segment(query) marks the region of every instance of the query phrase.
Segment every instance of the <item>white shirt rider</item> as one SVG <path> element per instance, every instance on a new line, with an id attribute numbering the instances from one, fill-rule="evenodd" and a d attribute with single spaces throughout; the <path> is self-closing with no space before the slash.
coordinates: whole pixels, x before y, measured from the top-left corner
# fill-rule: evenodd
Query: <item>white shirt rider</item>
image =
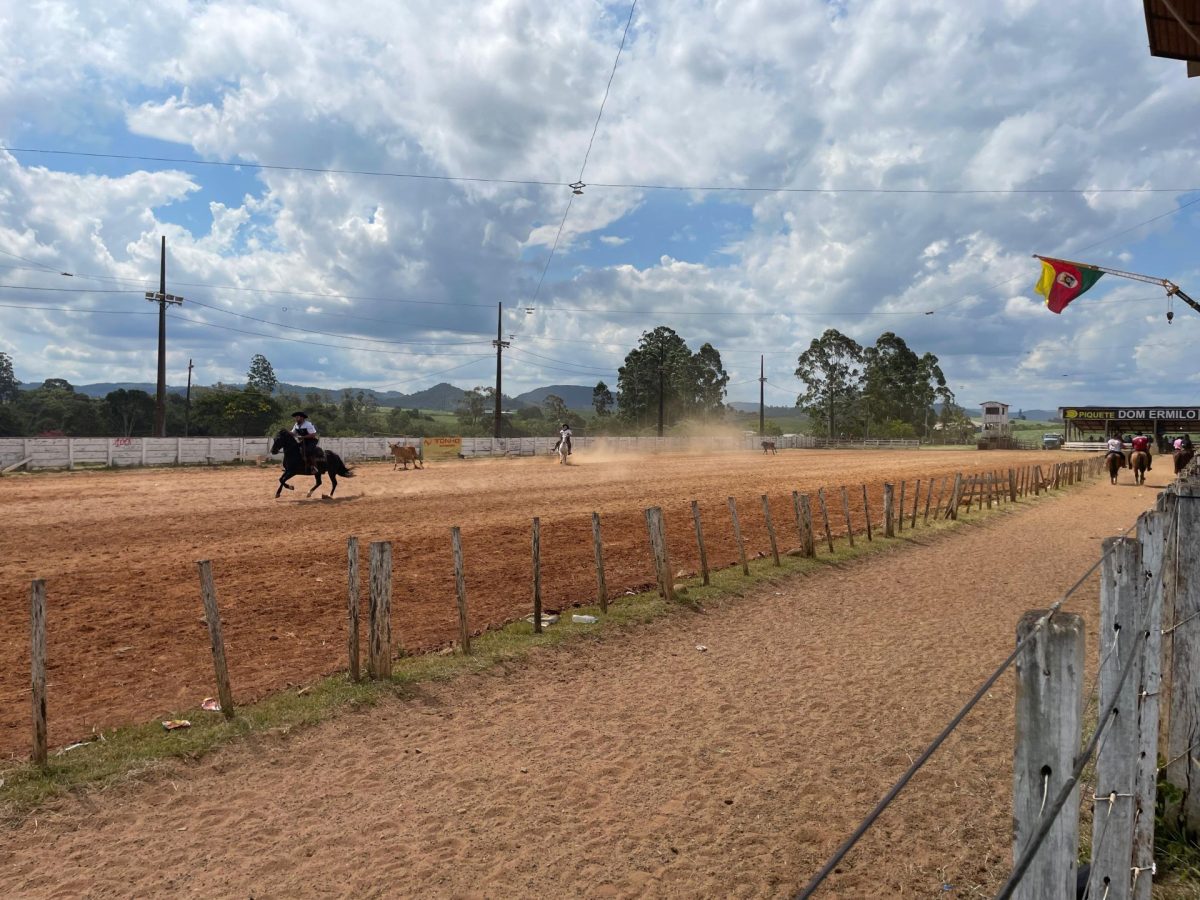
<path id="1" fill-rule="evenodd" d="M 292 432 L 298 436 L 307 435 L 317 436 L 317 430 L 310 420 L 305 419 L 297 422 L 293 427 Z"/>
<path id="2" fill-rule="evenodd" d="M 1107 444 L 1108 450 L 1111 452 L 1123 452 L 1123 440 L 1119 437 L 1115 436 L 1108 439 Z"/>

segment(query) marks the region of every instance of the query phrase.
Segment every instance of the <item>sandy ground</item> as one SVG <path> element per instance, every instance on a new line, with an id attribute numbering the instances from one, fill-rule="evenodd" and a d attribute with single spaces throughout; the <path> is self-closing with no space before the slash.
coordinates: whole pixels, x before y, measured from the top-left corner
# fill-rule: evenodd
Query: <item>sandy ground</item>
<path id="1" fill-rule="evenodd" d="M 729 565 L 737 558 L 725 498 L 735 497 L 750 554 L 769 549 L 760 496 L 768 493 L 782 545 L 797 545 L 790 492 L 827 488 L 835 535 L 845 530 L 836 487 L 850 484 L 854 526 L 862 529 L 861 484 L 867 483 L 874 519 L 879 520 L 883 481 L 915 480 L 994 468 L 1063 460 L 1061 453 L 787 451 L 775 456 L 746 454 L 596 457 L 580 452 L 567 468 L 548 458 L 431 464 L 424 471 L 393 471 L 390 464 L 363 465 L 333 501 L 290 495 L 274 501 L 276 470 L 247 468 L 60 473 L 0 480 L 0 755 L 26 754 L 29 746 L 28 585 L 31 578 L 46 578 L 49 609 L 49 712 L 51 744 L 65 744 L 100 728 L 161 716 L 215 693 L 194 561 L 213 560 L 235 697 L 245 701 L 345 666 L 346 538 L 354 533 L 362 540 L 364 597 L 367 541 L 394 542 L 394 637 L 408 651 L 444 646 L 457 634 L 449 526 L 462 526 L 472 627 L 475 631 L 527 615 L 530 599 L 530 520 L 542 517 L 542 585 L 548 608 L 593 601 L 595 595 L 590 513 L 603 514 L 608 588 L 613 595 L 654 582 L 642 511 L 648 505 L 664 506 L 675 568 L 698 568 L 688 503 L 700 500 L 711 565 Z"/>
<path id="2" fill-rule="evenodd" d="M 802 884 L 1010 648 L 1021 612 L 1048 604 L 1098 556 L 1101 538 L 1123 531 L 1157 491 L 1096 484 L 932 539 L 918 535 L 909 547 L 761 589 L 721 609 L 678 617 L 591 644 L 542 653 L 513 670 L 428 687 L 416 698 L 345 716 L 289 739 L 265 739 L 224 751 L 160 779 L 78 798 L 7 835 L 0 847 L 0 879 L 11 897 L 140 896 L 516 897 L 783 897 Z M 1011 818 L 1012 680 L 1007 676 L 929 764 L 829 882 L 825 897 L 990 896 L 1008 869 Z M 1094 660 L 1096 577 L 1068 606 L 1087 617 Z"/>

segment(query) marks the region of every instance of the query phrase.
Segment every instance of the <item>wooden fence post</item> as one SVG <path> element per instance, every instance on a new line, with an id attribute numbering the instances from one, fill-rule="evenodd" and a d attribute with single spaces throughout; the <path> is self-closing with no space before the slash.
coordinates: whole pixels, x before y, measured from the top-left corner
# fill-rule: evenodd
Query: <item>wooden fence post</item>
<path id="1" fill-rule="evenodd" d="M 706 586 L 710 584 L 710 576 L 699 508 L 697 500 L 691 500 L 691 508 L 698 547 L 702 579 L 702 584 Z"/>
<path id="2" fill-rule="evenodd" d="M 824 487 L 818 489 L 817 495 L 822 517 L 824 530 L 829 551 L 832 554 L 834 550 L 827 506 L 824 493 Z"/>
<path id="3" fill-rule="evenodd" d="M 897 523 L 899 532 L 903 532 L 904 528 L 905 508 L 905 503 L 906 483 L 903 479 L 900 483 L 899 501 L 897 505 L 898 510 Z"/>
<path id="4" fill-rule="evenodd" d="M 862 486 L 863 505 L 865 526 L 866 535 L 869 542 L 873 541 L 872 527 L 867 488 L 864 482 Z"/>
<path id="5" fill-rule="evenodd" d="M 1042 624 L 1046 610 L 1026 612 L 1018 625 L 1017 638 L 1030 644 L 1016 658 L 1016 741 L 1013 772 L 1014 860 L 1021 857 L 1032 833 L 1036 830 L 1048 800 L 1055 797 L 1070 777 L 1080 741 L 1083 709 L 1084 642 L 1085 632 L 1082 617 L 1061 612 Z M 1079 819 L 1079 789 L 1077 785 L 1013 895 L 1016 900 L 1062 900 L 1076 895 Z"/>
<path id="6" fill-rule="evenodd" d="M 933 483 L 934 479 L 931 479 L 927 487 L 923 518 L 923 524 L 928 525 L 931 501 L 933 496 Z"/>
<path id="7" fill-rule="evenodd" d="M 1174 546 L 1170 548 L 1169 590 L 1163 607 L 1172 613 L 1167 625 L 1171 638 L 1170 671 L 1170 708 L 1168 720 L 1167 773 L 1168 781 L 1183 793 L 1181 804 L 1182 824 L 1193 834 L 1200 833 L 1200 755 L 1195 749 L 1200 742 L 1200 555 L 1190 551 L 1200 535 L 1200 492 L 1191 481 L 1180 481 L 1176 489 Z"/>
<path id="8" fill-rule="evenodd" d="M 665 533 L 665 527 L 662 510 L 659 506 L 645 509 L 645 517 L 649 535 L 649 539 L 654 560 L 661 593 L 666 601 L 671 602 L 675 599 L 673 579 L 674 575 L 671 571 Z"/>
<path id="9" fill-rule="evenodd" d="M 32 685 L 33 763 L 44 768 L 47 763 L 47 708 L 46 675 L 47 639 L 45 583 L 43 579 L 34 579 L 30 586 L 31 681 Z"/>
<path id="10" fill-rule="evenodd" d="M 531 540 L 532 558 L 533 621 L 533 627 L 534 633 L 539 634 L 543 632 L 542 621 L 542 607 L 540 561 L 540 517 L 532 517 L 532 536 Z"/>
<path id="11" fill-rule="evenodd" d="M 918 479 L 915 483 L 911 523 L 911 528 L 915 529 L 918 512 L 919 502 L 920 497 L 921 479 Z"/>
<path id="12" fill-rule="evenodd" d="M 949 500 L 944 518 L 949 518 L 956 521 L 958 517 L 959 498 L 962 484 L 962 473 L 956 473 L 950 494 Z"/>
<path id="13" fill-rule="evenodd" d="M 728 497 L 728 506 L 730 511 L 736 543 L 739 551 L 739 555 L 743 573 L 746 577 L 750 574 L 738 516 L 734 497 Z"/>
<path id="14" fill-rule="evenodd" d="M 1043 488 L 1044 490 L 1044 480 L 1040 465 L 1035 466 L 1034 479 L 1034 492 L 1035 496 L 1039 496 Z"/>
<path id="15" fill-rule="evenodd" d="M 943 517 L 943 508 L 942 503 L 947 482 L 947 478 L 943 476 L 939 483 L 937 498 L 935 505 L 935 519 L 939 517 Z"/>
<path id="16" fill-rule="evenodd" d="M 883 489 L 883 501 L 884 531 L 885 537 L 890 538 L 895 537 L 894 517 L 893 498 L 894 486 L 889 483 L 885 483 Z"/>
<path id="17" fill-rule="evenodd" d="M 392 548 L 390 542 L 371 542 L 369 546 L 369 607 L 368 674 L 375 679 L 385 679 L 391 676 L 392 644 L 390 607 L 392 590 Z"/>
<path id="18" fill-rule="evenodd" d="M 778 549 L 776 537 L 770 512 L 768 495 L 764 494 L 761 497 L 765 522 L 769 538 L 770 546 L 774 564 L 777 567 L 781 565 Z"/>
<path id="19" fill-rule="evenodd" d="M 597 595 L 601 612 L 605 614 L 608 612 L 608 602 L 605 578 L 600 516 L 598 512 L 592 512 L 592 527 L 594 550 L 594 555 L 597 577 Z M 705 584 L 708 584 L 706 564 L 705 566 Z M 703 558 L 703 548 L 701 554 Z"/>
<path id="20" fill-rule="evenodd" d="M 981 508 L 982 506 L 982 496 L 986 491 L 986 505 L 988 510 L 992 510 L 993 500 L 993 477 L 992 473 L 985 473 L 984 477 L 985 481 L 985 491 L 981 489 Z"/>
<path id="21" fill-rule="evenodd" d="M 1138 726 L 1139 745 L 1135 782 L 1133 855 L 1130 869 L 1145 871 L 1145 875 L 1133 879 L 1133 900 L 1150 900 L 1152 883 L 1149 871 L 1153 865 L 1156 789 L 1160 718 L 1159 698 L 1162 687 L 1162 657 L 1163 567 L 1167 518 L 1165 513 L 1150 511 L 1139 518 L 1137 534 L 1141 545 L 1142 563 L 1144 624 L 1147 634 L 1143 654 L 1141 683 L 1138 689 Z"/>
<path id="22" fill-rule="evenodd" d="M 471 645 L 468 614 L 464 564 L 461 540 L 461 532 L 459 526 L 452 526 L 451 531 L 453 562 L 455 577 L 460 649 L 466 655 L 471 654 Z"/>
<path id="23" fill-rule="evenodd" d="M 797 491 L 793 491 L 793 500 L 798 528 L 800 533 L 801 547 L 804 556 L 810 558 L 815 557 L 815 544 L 810 502 L 807 494 L 801 496 Z"/>
<path id="24" fill-rule="evenodd" d="M 349 672 L 350 680 L 357 683 L 360 679 L 359 607 L 359 547 L 357 537 L 350 536 L 347 543 L 348 579 L 347 607 L 348 617 L 348 652 Z"/>
<path id="25" fill-rule="evenodd" d="M 221 625 L 210 561 L 204 560 L 197 563 L 206 618 L 208 628 L 222 714 L 227 719 L 231 719 L 235 713 L 225 654 Z"/>
<path id="26" fill-rule="evenodd" d="M 848 492 L 846 486 L 841 486 L 840 490 L 844 517 L 845 521 L 847 538 L 850 548 L 855 546 L 848 496 Z"/>
<path id="27" fill-rule="evenodd" d="M 1129 900 L 1133 851 L 1135 783 L 1139 737 L 1137 728 L 1142 655 L 1138 632 L 1146 627 L 1141 621 L 1141 585 L 1144 577 L 1139 543 L 1133 538 L 1104 539 L 1100 591 L 1100 653 L 1098 708 L 1102 710 L 1116 702 L 1111 720 L 1096 726 L 1107 725 L 1096 759 L 1096 797 L 1092 836 L 1091 896 L 1098 897 L 1107 892 L 1112 900 Z M 1133 668 L 1121 683 L 1125 668 Z M 1066 476 L 1069 480 L 1072 466 L 1067 469 Z"/>

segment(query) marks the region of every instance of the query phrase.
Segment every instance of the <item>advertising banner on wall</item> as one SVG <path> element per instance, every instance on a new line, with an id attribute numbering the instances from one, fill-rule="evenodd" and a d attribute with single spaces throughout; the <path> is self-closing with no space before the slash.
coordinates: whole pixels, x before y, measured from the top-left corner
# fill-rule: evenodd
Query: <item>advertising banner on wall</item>
<path id="1" fill-rule="evenodd" d="M 462 452 L 462 437 L 426 437 L 422 439 L 423 449 L 423 457 L 425 461 L 435 460 L 458 459 Z"/>

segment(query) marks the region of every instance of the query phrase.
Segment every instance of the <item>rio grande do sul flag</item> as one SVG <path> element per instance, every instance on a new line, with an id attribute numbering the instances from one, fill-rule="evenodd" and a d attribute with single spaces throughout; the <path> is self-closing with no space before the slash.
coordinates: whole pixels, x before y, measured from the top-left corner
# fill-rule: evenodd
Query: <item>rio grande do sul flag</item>
<path id="1" fill-rule="evenodd" d="M 1034 289 L 1044 296 L 1046 305 L 1051 312 L 1059 314 L 1075 299 L 1092 287 L 1103 273 L 1093 269 L 1081 267 L 1069 262 L 1061 260 L 1039 257 L 1042 261 L 1042 273 Z"/>

